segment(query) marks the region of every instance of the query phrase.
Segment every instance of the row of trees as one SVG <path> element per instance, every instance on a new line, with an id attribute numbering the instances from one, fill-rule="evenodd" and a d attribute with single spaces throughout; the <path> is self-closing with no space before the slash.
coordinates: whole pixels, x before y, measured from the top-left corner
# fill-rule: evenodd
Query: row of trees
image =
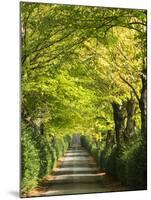
<path id="1" fill-rule="evenodd" d="M 135 138 L 139 138 L 143 147 L 144 157 L 146 154 L 146 147 L 147 135 L 146 131 L 147 111 L 146 99 L 147 87 L 146 50 L 146 11 L 142 10 L 106 8 L 78 6 L 71 6 L 43 4 L 29 3 L 21 3 L 21 56 L 22 96 L 22 122 L 30 127 L 51 143 L 55 145 L 57 138 L 62 138 L 66 135 L 71 135 L 75 132 L 85 134 L 87 138 L 93 138 L 93 142 L 98 148 L 101 142 L 106 146 L 116 145 L 119 150 L 133 141 L 135 144 Z M 26 148 L 26 144 L 24 144 L 24 151 Z"/>

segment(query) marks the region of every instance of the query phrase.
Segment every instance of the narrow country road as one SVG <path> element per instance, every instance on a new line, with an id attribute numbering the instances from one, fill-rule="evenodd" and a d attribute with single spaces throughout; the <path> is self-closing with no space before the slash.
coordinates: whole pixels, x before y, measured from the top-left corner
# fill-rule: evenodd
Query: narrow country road
<path id="1" fill-rule="evenodd" d="M 81 145 L 75 145 L 69 149 L 65 154 L 64 157 L 60 158 L 59 161 L 60 164 L 54 169 L 52 175 L 42 184 L 41 189 L 37 192 L 32 193 L 31 196 L 59 195 L 72 194 L 93 193 L 101 192 L 120 191 L 127 190 L 127 189 L 117 182 L 113 181 L 113 179 L 103 171 L 100 171 L 92 157 L 89 154 Z"/>

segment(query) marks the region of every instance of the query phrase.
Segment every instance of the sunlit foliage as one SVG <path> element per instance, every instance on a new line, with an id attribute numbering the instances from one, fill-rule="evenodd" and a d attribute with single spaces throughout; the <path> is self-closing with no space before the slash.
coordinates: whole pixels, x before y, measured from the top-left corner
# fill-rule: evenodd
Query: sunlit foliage
<path id="1" fill-rule="evenodd" d="M 129 151 L 130 143 L 136 138 L 136 144 L 139 138 L 141 142 L 140 148 L 144 149 L 144 158 L 146 154 L 146 108 L 147 75 L 146 70 L 146 11 L 142 10 L 91 7 L 81 6 L 58 5 L 29 3 L 21 3 L 21 100 L 22 122 L 23 126 L 21 135 L 24 148 L 23 153 L 24 160 L 23 167 L 27 165 L 28 161 L 27 157 L 34 156 L 39 160 L 38 153 L 41 143 L 47 158 L 48 155 L 52 158 L 52 163 L 47 163 L 49 167 L 46 171 L 51 170 L 55 159 L 63 153 L 69 144 L 69 139 L 64 139 L 75 133 L 80 133 L 90 140 L 94 149 L 91 153 L 95 154 L 99 150 L 98 158 L 101 150 L 108 148 L 109 154 L 113 153 L 116 145 L 117 147 L 116 153 L 121 155 L 120 160 L 127 159 L 126 155 L 133 155 L 136 160 L 138 155 Z M 39 177 L 40 164 L 36 166 L 36 177 L 30 182 L 28 178 L 28 168 L 33 166 L 32 162 L 23 175 L 23 188 L 27 189 L 36 185 L 39 179 L 48 173 L 43 173 Z M 52 149 L 58 148 L 54 154 L 50 153 L 49 144 Z M 34 155 L 28 154 L 28 147 Z M 139 152 L 139 145 L 136 145 L 136 151 Z M 120 153 L 121 149 L 125 153 Z M 44 148 L 45 144 L 48 148 Z"/>

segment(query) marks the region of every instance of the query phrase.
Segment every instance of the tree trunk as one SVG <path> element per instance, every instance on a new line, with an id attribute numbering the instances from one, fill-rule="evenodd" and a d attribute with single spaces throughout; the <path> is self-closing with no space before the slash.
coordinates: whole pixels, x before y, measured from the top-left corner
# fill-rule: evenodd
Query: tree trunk
<path id="1" fill-rule="evenodd" d="M 113 146 L 115 143 L 114 139 L 114 135 L 112 134 L 112 130 L 108 130 L 107 132 L 106 141 L 106 146 Z"/>
<path id="2" fill-rule="evenodd" d="M 142 85 L 141 96 L 140 98 L 139 105 L 141 112 L 141 129 L 142 137 L 145 147 L 147 144 L 147 77 L 146 79 L 147 75 L 146 70 L 144 70 L 143 73 L 142 77 L 141 75 Z"/>
<path id="3" fill-rule="evenodd" d="M 133 118 L 135 111 L 135 103 L 134 98 L 133 100 L 132 98 L 128 100 L 126 105 L 127 119 L 126 127 L 124 133 L 124 141 L 127 142 L 129 138 L 130 137 L 134 134 L 135 130 L 135 120 Z"/>
<path id="4" fill-rule="evenodd" d="M 116 140 L 117 146 L 118 147 L 120 146 L 121 140 L 123 136 L 124 126 L 124 118 L 122 105 L 121 107 L 120 105 L 116 103 L 112 103 L 113 112 L 115 127 Z"/>
<path id="5" fill-rule="evenodd" d="M 40 134 L 43 135 L 44 135 L 44 124 L 42 122 L 40 125 Z"/>

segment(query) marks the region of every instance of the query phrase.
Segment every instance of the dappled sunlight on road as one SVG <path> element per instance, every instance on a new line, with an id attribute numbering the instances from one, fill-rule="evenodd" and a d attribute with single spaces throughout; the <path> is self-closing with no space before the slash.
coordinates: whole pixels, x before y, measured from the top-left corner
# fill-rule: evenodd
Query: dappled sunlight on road
<path id="1" fill-rule="evenodd" d="M 59 163 L 53 171 L 51 175 L 47 177 L 46 181 L 41 186 L 41 190 L 34 193 L 31 193 L 31 196 L 61 195 L 64 194 L 72 194 L 93 193 L 100 192 L 119 191 L 123 191 L 127 189 L 117 182 L 113 181 L 113 179 L 103 171 L 98 168 L 95 161 L 94 160 L 89 154 L 82 146 L 78 144 L 71 147 L 69 149 L 65 154 L 64 156 L 59 159 Z"/>

